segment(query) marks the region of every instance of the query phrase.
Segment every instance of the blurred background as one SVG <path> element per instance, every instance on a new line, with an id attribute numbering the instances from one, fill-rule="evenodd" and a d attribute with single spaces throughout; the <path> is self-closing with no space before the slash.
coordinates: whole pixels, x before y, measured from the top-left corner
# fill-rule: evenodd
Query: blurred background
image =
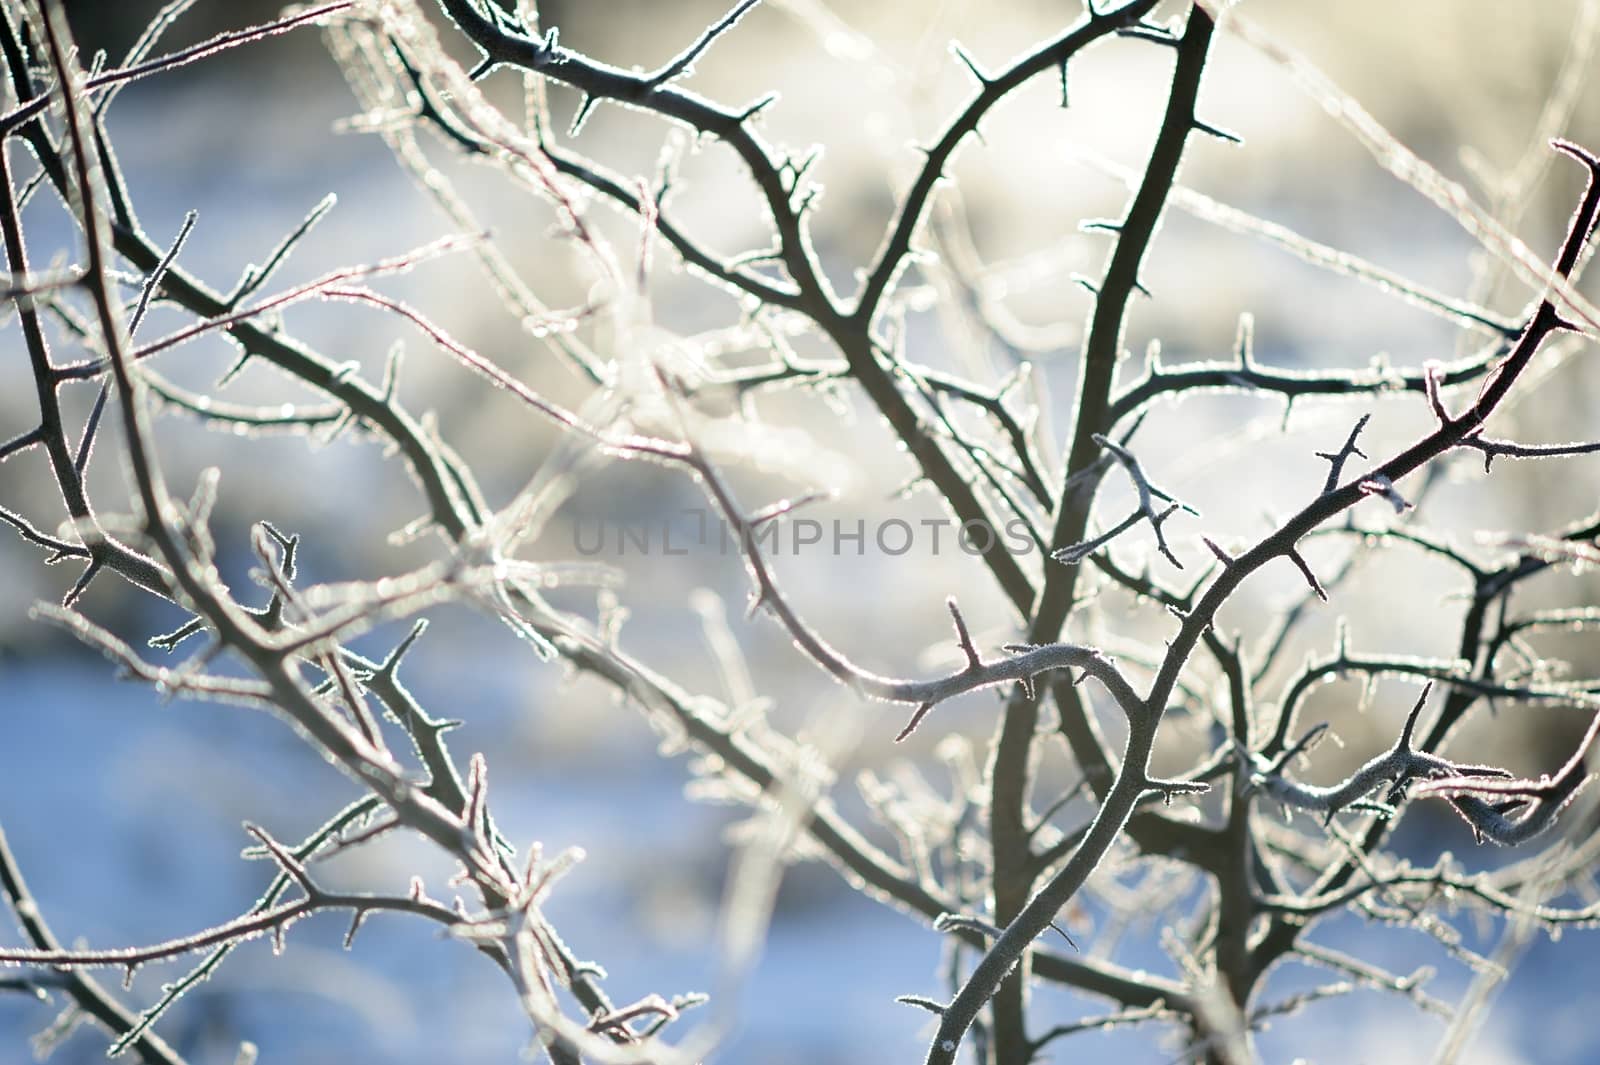
<path id="1" fill-rule="evenodd" d="M 406 681 L 432 713 L 466 722 L 451 738 L 458 756 L 488 752 L 500 827 L 519 845 L 583 846 L 588 858 L 556 890 L 547 912 L 577 953 L 605 965 L 615 1000 L 718 989 L 740 1020 L 718 1061 L 869 1063 L 921 1056 L 928 1017 L 893 997 L 944 994 L 942 936 L 853 890 L 823 862 L 786 869 L 765 951 L 737 988 L 721 986 L 717 922 L 742 809 L 685 794 L 696 772 L 634 707 L 534 656 L 497 620 L 464 606 L 439 608 L 406 665 Z M 75 577 L 0 528 L 0 821 L 47 917 L 63 939 L 102 946 L 152 942 L 236 915 L 255 901 L 270 871 L 239 858 L 247 819 L 288 840 L 307 833 L 357 792 L 278 721 L 232 708 L 161 699 L 57 631 L 28 619 L 30 603 L 59 599 Z M 113 105 L 108 125 L 144 229 L 163 245 L 198 211 L 181 264 L 225 291 L 331 191 L 339 200 L 268 287 L 271 292 L 458 231 L 356 118 L 360 107 L 315 29 L 304 29 L 132 85 Z M 961 150 L 935 218 L 940 250 L 1006 326 L 996 335 L 956 312 L 946 271 L 916 269 L 905 280 L 907 357 L 995 385 L 1028 354 L 1049 458 L 1067 429 L 1088 294 L 1072 275 L 1099 276 L 1109 243 L 1081 221 L 1119 216 L 1161 118 L 1171 54 L 1141 41 L 1114 41 L 1073 60 L 1068 109 L 1052 76 L 1015 93 Z M 735 109 L 777 89 L 761 133 L 798 157 L 822 144 L 811 231 L 835 289 L 852 292 L 927 144 L 973 91 L 951 40 L 993 71 L 1078 17 L 1077 4 L 947 2 L 768 0 L 698 62 L 685 87 Z M 1577 166 L 1545 161 L 1540 118 L 1574 43 L 1592 38 L 1596 3 L 1350 0 L 1333 6 L 1252 0 L 1239 10 L 1304 55 L 1415 152 L 1492 207 L 1509 176 L 1525 184 L 1506 219 L 1540 256 L 1554 248 L 1581 184 Z M 346 954 L 338 920 L 295 926 L 283 956 L 249 943 L 169 1014 L 160 1031 L 196 1062 L 226 1062 L 246 1038 L 271 1062 L 491 1062 L 518 1054 L 527 1030 L 499 971 L 427 927 L 377 917 Z M 1201 115 L 1245 144 L 1192 138 L 1181 180 L 1204 195 L 1514 318 L 1530 293 L 1504 280 L 1484 288 L 1479 250 L 1456 222 L 1393 178 L 1282 70 L 1236 40 L 1221 39 L 1203 87 Z M 878 841 L 855 783 L 863 772 L 930 801 L 950 796 L 950 764 L 980 763 L 996 717 L 992 692 L 953 701 L 899 747 L 900 710 L 862 703 L 827 681 L 770 622 L 744 620 L 747 579 L 736 557 L 710 548 L 671 557 L 606 544 L 603 559 L 621 574 L 622 646 L 689 690 L 731 699 L 705 632 L 724 614 L 775 727 L 815 742 L 832 760 L 835 800 Z M 1296 370 L 1419 364 L 1472 349 L 1455 324 L 1263 242 L 1170 209 L 1130 323 L 1127 381 L 1154 340 L 1165 364 L 1229 357 L 1241 313 L 1253 314 L 1256 359 Z M 301 536 L 304 580 L 373 578 L 440 556 L 436 541 L 389 542 L 424 506 L 410 479 L 370 438 L 223 434 L 174 411 L 158 427 L 162 463 L 180 496 L 207 465 L 224 471 L 214 528 L 232 587 L 250 600 L 248 527 L 262 518 Z M 1150 475 L 1202 515 L 1168 527 L 1186 573 L 1155 561 L 1157 575 L 1183 588 L 1206 563 L 1201 533 L 1227 545 L 1258 536 L 1320 484 L 1326 451 L 1369 409 L 1368 455 L 1389 454 L 1430 421 L 1417 398 L 1314 405 L 1218 393 L 1156 408 L 1136 443 Z M 1011 613 L 970 556 L 920 535 L 904 555 L 873 549 L 780 551 L 777 574 L 809 621 L 864 667 L 919 676 L 958 661 L 942 601 L 954 593 L 985 648 L 1016 637 Z M 390 317 L 346 304 L 302 304 L 283 314 L 288 332 L 376 382 L 393 344 L 406 345 L 398 396 L 468 460 L 493 506 L 510 502 L 556 445 L 553 433 Z M 945 516 L 931 491 L 899 493 L 909 469 L 878 416 L 847 391 L 781 393 L 758 402 L 765 422 L 809 435 L 773 437 L 734 477 L 749 510 L 817 486 L 835 494 L 809 513 L 826 527 Z M 652 177 L 666 152 L 680 167 L 669 217 L 719 255 L 756 250 L 770 242 L 754 191 L 731 153 L 647 116 L 602 103 L 568 146 L 629 177 Z M 1398 553 L 1372 559 L 1303 630 L 1286 663 L 1329 652 L 1340 615 L 1358 651 L 1449 657 L 1463 588 L 1456 572 Z M 1600 458 L 1482 468 L 1464 455 L 1428 491 L 1424 521 L 1490 560 L 1502 534 L 1552 530 L 1594 510 Z M 1502 991 L 1467 1060 L 1484 1063 L 1595 1061 L 1600 1045 L 1579 988 L 1600 977 L 1600 954 L 1572 940 L 1535 943 Z M 454 255 L 380 284 L 525 381 L 570 404 L 587 390 L 557 350 L 502 311 L 470 258 Z M 600 280 L 546 203 L 426 137 L 425 147 L 542 302 L 580 305 Z M 1282 1021 L 1259 1041 L 1265 1061 L 1374 1062 L 1427 1057 L 1445 1026 L 1395 998 L 1361 990 Z M 691 537 L 703 497 L 688 479 L 651 465 L 600 468 L 556 515 L 528 557 L 571 560 L 596 528 Z M 726 10 L 720 1 L 540 3 L 563 44 L 620 67 L 659 67 Z M 758 362 L 739 304 L 659 250 L 648 296 L 653 328 L 736 365 Z M 1550 358 L 1491 432 L 1541 442 L 1600 437 L 1587 350 Z M 1586 722 L 1571 710 L 1475 720 L 1450 753 L 1535 774 L 1560 765 Z M 1319 751 L 1318 782 L 1390 744 L 1415 688 L 1385 681 L 1364 716 L 1353 683 L 1320 688 L 1300 720 L 1333 719 L 1344 748 Z M 1436 964 L 1435 995 L 1456 999 L 1473 975 L 1426 936 L 1338 917 L 1317 938 L 1401 974 Z M 395 840 L 334 862 L 326 876 L 342 887 L 401 892 L 414 872 L 445 898 L 451 869 L 427 848 Z M 67 6 L 82 48 L 119 60 L 159 4 L 74 0 Z M 184 620 L 171 606 L 101 579 L 82 606 L 136 645 Z M 1254 578 L 1222 618 L 1253 641 L 1305 588 L 1293 570 Z M 0 465 L 0 501 L 52 529 L 61 516 L 45 464 L 32 454 Z M 1416 810 L 1396 844 L 1421 863 L 1452 849 L 1473 865 L 1496 864 L 1449 815 Z M 200 2 L 163 37 L 163 52 L 278 14 L 278 4 Z M 1178 1047 L 1141 1031 L 1087 1034 L 1059 1045 L 1056 1057 L 1170 1062 Z M 28 430 L 37 418 L 16 323 L 5 325 L 0 440 Z M 179 386 L 210 393 L 236 353 L 210 337 L 164 355 L 156 369 Z M 59 1008 L 0 995 L 0 1060 L 18 1060 Z M 25 217 L 35 263 L 78 254 L 61 205 L 40 194 Z M 1174 974 L 1154 920 L 1095 946 L 1129 967 Z M 271 368 L 250 366 L 217 396 L 263 404 L 315 402 Z M 1207 753 L 1209 719 L 1193 712 L 1165 728 L 1158 769 L 1182 770 Z M 1164 620 L 1108 592 L 1094 636 L 1161 640 Z M 1520 605 L 1586 605 L 1593 578 L 1564 572 L 1532 584 Z M 1561 134 L 1600 148 L 1600 87 L 1582 83 Z M 107 447 L 90 470 L 100 510 L 126 507 L 125 469 Z M 638 225 L 595 202 L 585 215 L 631 268 Z M 1041 1024 L 1101 1011 L 1094 1001 L 1044 988 L 1035 1001 Z M 1541 646 L 1587 677 L 1600 669 L 1588 637 L 1561 634 Z M 99 1061 L 105 1040 L 84 1030 L 55 1049 L 55 1062 Z M 141 972 L 127 998 L 143 1005 L 184 968 Z M 492 99 L 518 115 L 521 83 L 504 72 L 485 81 Z M 1104 493 L 1102 526 L 1121 518 L 1132 494 L 1114 477 Z M 381 658 L 404 625 L 363 636 L 357 648 Z M 139 336 L 161 336 L 187 319 L 159 307 Z M 557 601 L 594 617 L 596 594 L 568 588 Z M 609 358 L 604 325 L 583 325 L 576 337 Z M 564 130 L 578 101 L 553 88 L 555 125 Z M 1152 546 L 1137 532 L 1117 549 L 1134 566 Z M 832 356 L 814 336 L 789 338 L 802 357 Z M 1319 542 L 1307 554 L 1330 568 L 1343 549 Z M 1288 972 L 1267 997 L 1310 985 Z M 78 425 L 94 396 L 68 394 Z M 1496 930 L 1481 928 L 1468 945 L 1491 950 Z M 475 58 L 441 21 L 452 54 Z"/>

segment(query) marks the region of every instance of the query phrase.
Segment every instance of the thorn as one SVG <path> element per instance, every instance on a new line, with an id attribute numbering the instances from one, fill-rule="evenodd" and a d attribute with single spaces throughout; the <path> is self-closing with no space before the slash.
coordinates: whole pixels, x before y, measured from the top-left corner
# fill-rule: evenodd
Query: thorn
<path id="1" fill-rule="evenodd" d="M 571 123 L 568 130 L 568 137 L 576 137 L 586 122 L 598 100 L 593 94 L 585 94 Z"/>
<path id="2" fill-rule="evenodd" d="M 770 92 L 757 100 L 749 106 L 739 115 L 738 123 L 742 124 L 755 117 L 779 100 L 780 94 L 776 92 Z"/>
<path id="3" fill-rule="evenodd" d="M 933 706 L 933 702 L 924 702 L 919 706 L 903 729 L 894 737 L 894 742 L 899 743 L 908 738 L 915 730 Z"/>
<path id="4" fill-rule="evenodd" d="M 895 1002 L 925 1010 L 937 1016 L 943 1016 L 947 1009 L 946 1006 L 924 996 L 912 995 L 900 995 L 895 998 Z"/>
<path id="5" fill-rule="evenodd" d="M 399 374 L 404 355 L 404 345 L 397 341 L 390 349 L 386 361 L 380 388 L 384 403 L 389 404 L 394 400 L 398 382 Z"/>
<path id="6" fill-rule="evenodd" d="M 244 350 L 239 357 L 224 373 L 217 381 L 214 387 L 219 390 L 225 387 L 235 379 L 244 369 L 253 355 L 252 351 Z"/>
<path id="7" fill-rule="evenodd" d="M 1249 371 L 1253 369 L 1254 316 L 1249 312 L 1244 312 L 1239 315 L 1235 343 L 1235 352 L 1240 370 Z"/>
<path id="8" fill-rule="evenodd" d="M 965 67 L 979 84 L 981 88 L 987 89 L 993 80 L 980 68 L 975 59 L 958 41 L 952 40 L 949 46 L 951 52 Z"/>
<path id="9" fill-rule="evenodd" d="M 1172 32 L 1164 27 L 1141 21 L 1115 31 L 1119 37 L 1143 40 L 1167 47 L 1176 48 L 1180 42 Z"/>
<path id="10" fill-rule="evenodd" d="M 1313 591 L 1324 602 L 1329 602 L 1329 596 L 1304 558 L 1296 548 L 1290 548 L 1286 556 L 1297 566 Z"/>
<path id="11" fill-rule="evenodd" d="M 71 607 L 86 591 L 90 583 L 100 571 L 104 563 L 103 556 L 95 555 L 90 561 L 71 589 L 67 592 L 62 601 L 63 607 Z"/>
<path id="12" fill-rule="evenodd" d="M 946 604 L 953 618 L 957 633 L 959 644 L 967 659 L 967 671 L 980 670 L 982 665 L 980 656 L 973 643 L 968 628 L 960 611 L 955 597 L 951 596 L 946 600 Z"/>
<path id="13" fill-rule="evenodd" d="M 1229 131 L 1202 121 L 1198 119 L 1193 119 L 1192 126 L 1195 130 L 1218 139 L 1234 144 L 1243 144 L 1242 137 Z"/>
<path id="14" fill-rule="evenodd" d="M 393 679 L 398 669 L 401 660 L 426 630 L 428 626 L 428 620 L 420 617 L 413 625 L 410 631 L 389 654 L 378 667 L 377 674 Z"/>
<path id="15" fill-rule="evenodd" d="M 811 209 L 820 191 L 820 187 L 814 184 L 808 186 L 798 201 L 794 203 L 791 209 L 797 221 Z"/>
<path id="16" fill-rule="evenodd" d="M 832 499 L 832 493 L 813 490 L 797 498 L 780 500 L 751 515 L 744 523 L 749 530 L 754 531 L 766 523 L 793 512 L 812 503 Z"/>
<path id="17" fill-rule="evenodd" d="M 1297 741 L 1284 750 L 1272 763 L 1269 770 L 1271 775 L 1278 775 L 1296 756 L 1307 754 L 1316 747 L 1325 736 L 1330 735 L 1330 723 L 1320 722 L 1309 730 Z"/>
<path id="18" fill-rule="evenodd" d="M 1159 779 L 1147 779 L 1144 784 L 1147 789 L 1162 792 L 1164 804 L 1169 805 L 1175 796 L 1205 794 L 1210 792 L 1211 786 L 1208 782 Z"/>
<path id="19" fill-rule="evenodd" d="M 356 909 L 352 915 L 352 919 L 343 940 L 343 946 L 346 951 L 352 949 L 355 937 L 362 925 L 369 911 L 362 909 Z"/>

